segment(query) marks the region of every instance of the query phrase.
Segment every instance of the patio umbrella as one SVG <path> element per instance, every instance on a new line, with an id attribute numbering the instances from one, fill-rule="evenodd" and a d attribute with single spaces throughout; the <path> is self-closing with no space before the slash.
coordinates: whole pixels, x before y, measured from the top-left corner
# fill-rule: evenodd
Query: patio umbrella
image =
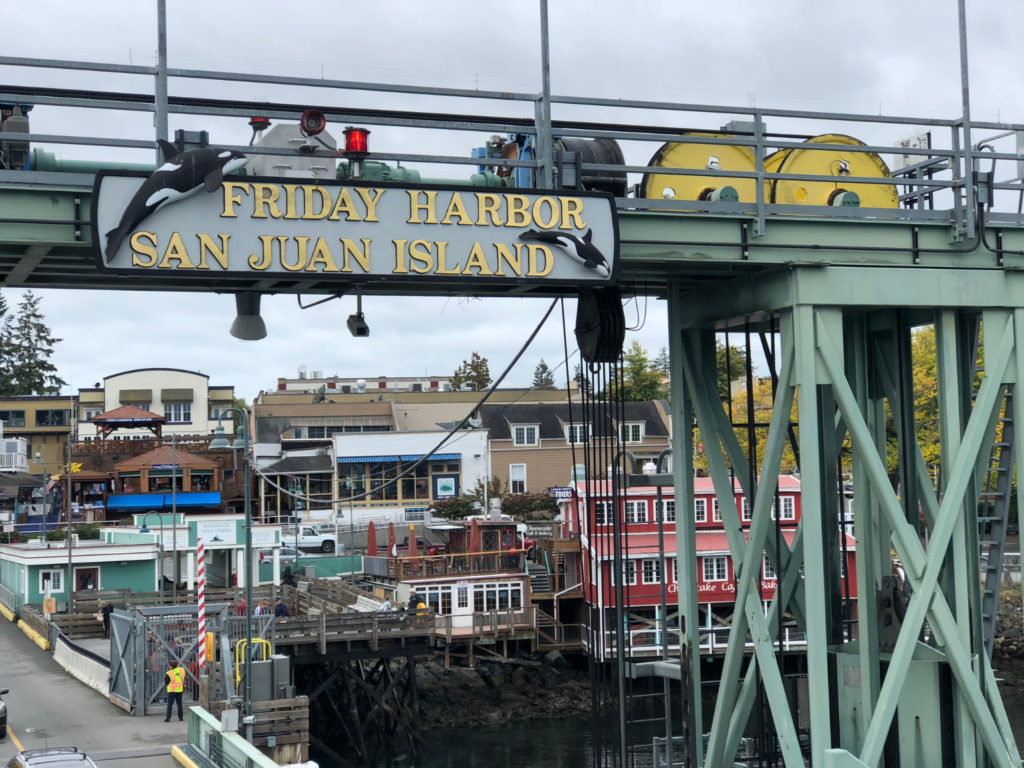
<path id="1" fill-rule="evenodd" d="M 395 531 L 393 522 L 389 522 L 388 529 L 388 557 L 397 557 L 397 547 Z"/>
<path id="2" fill-rule="evenodd" d="M 480 532 L 478 521 L 474 518 L 471 523 L 469 546 L 470 553 L 479 553 L 481 545 Z"/>
<path id="3" fill-rule="evenodd" d="M 367 556 L 372 557 L 377 557 L 377 542 L 375 526 L 374 522 L 372 520 L 368 522 L 367 539 Z"/>
<path id="4" fill-rule="evenodd" d="M 418 552 L 417 541 L 414 526 L 410 524 L 408 557 L 413 558 L 418 557 Z"/>

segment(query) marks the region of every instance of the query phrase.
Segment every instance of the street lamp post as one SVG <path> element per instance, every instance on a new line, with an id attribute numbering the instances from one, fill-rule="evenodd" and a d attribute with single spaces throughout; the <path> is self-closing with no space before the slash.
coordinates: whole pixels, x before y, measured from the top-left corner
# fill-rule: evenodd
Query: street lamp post
<path id="1" fill-rule="evenodd" d="M 230 448 L 243 451 L 244 512 L 245 516 L 244 531 L 245 596 L 246 642 L 244 656 L 245 684 L 245 717 L 250 718 L 252 714 L 252 699 L 251 668 L 253 639 L 252 634 L 252 527 L 251 500 L 251 465 L 248 435 L 249 415 L 248 409 L 229 408 L 221 410 L 218 416 L 218 426 L 215 431 L 216 437 L 210 443 L 210 449 Z M 221 421 L 229 413 L 238 414 L 243 420 L 237 431 L 235 441 L 230 445 L 226 439 Z M 251 743 L 252 729 L 247 727 L 247 738 Z"/>

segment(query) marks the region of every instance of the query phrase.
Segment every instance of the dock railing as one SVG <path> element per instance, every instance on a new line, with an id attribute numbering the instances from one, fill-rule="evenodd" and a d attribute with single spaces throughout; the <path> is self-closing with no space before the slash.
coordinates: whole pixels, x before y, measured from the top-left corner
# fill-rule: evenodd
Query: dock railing
<path id="1" fill-rule="evenodd" d="M 525 571 L 526 556 L 524 552 L 507 550 L 494 552 L 434 555 L 398 558 L 377 558 L 386 561 L 387 577 L 398 581 L 457 575 L 466 575 L 486 573 L 516 573 Z"/>

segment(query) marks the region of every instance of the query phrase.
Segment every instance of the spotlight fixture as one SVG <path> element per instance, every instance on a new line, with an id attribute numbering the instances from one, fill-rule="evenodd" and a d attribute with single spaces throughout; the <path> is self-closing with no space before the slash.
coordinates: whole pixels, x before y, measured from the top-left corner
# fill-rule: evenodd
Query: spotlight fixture
<path id="1" fill-rule="evenodd" d="M 361 307 L 361 294 L 357 291 L 356 297 L 357 299 L 357 309 L 356 313 L 349 316 L 347 320 L 347 326 L 352 336 L 359 338 L 368 337 L 370 334 L 370 329 L 364 318 Z"/>
<path id="2" fill-rule="evenodd" d="M 231 326 L 230 333 L 235 338 L 248 341 L 255 341 L 267 337 L 266 325 L 260 315 L 260 294 L 253 292 L 241 292 L 235 294 L 236 306 L 236 317 Z"/>

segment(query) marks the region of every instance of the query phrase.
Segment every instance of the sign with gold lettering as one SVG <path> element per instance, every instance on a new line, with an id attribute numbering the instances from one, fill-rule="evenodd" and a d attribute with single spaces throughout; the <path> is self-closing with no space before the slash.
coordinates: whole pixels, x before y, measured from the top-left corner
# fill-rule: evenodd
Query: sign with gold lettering
<path id="1" fill-rule="evenodd" d="M 613 197 L 601 193 L 525 190 L 463 186 L 429 186 L 357 181 L 339 182 L 223 175 L 238 162 L 232 153 L 214 148 L 203 150 L 211 158 L 195 158 L 186 179 L 158 179 L 182 173 L 180 166 L 192 153 L 181 153 L 151 175 L 126 171 L 102 171 L 96 176 L 92 213 L 94 247 L 100 270 L 120 274 L 185 277 L 208 280 L 218 277 L 288 276 L 299 280 L 380 281 L 416 282 L 433 280 L 459 284 L 544 282 L 554 284 L 600 285 L 614 283 L 618 269 L 618 233 Z"/>

